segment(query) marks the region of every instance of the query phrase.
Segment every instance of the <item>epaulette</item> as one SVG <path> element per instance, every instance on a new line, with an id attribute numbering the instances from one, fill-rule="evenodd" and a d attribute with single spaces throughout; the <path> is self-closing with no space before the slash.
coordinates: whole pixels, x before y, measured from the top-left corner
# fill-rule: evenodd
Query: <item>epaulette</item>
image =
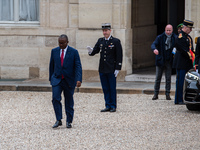
<path id="1" fill-rule="evenodd" d="M 178 37 L 178 38 L 182 38 L 182 33 L 180 33 Z"/>

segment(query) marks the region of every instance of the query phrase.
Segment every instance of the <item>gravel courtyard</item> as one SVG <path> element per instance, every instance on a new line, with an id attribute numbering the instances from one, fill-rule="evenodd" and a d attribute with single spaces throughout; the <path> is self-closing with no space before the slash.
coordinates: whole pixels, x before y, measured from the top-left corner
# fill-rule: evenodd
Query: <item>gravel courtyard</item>
<path id="1" fill-rule="evenodd" d="M 63 125 L 55 130 L 50 127 L 56 122 L 51 99 L 51 92 L 8 92 L 0 91 L 0 150 L 68 150 L 139 150 L 165 150 L 200 149 L 200 112 L 196 112 L 188 111 L 184 105 L 174 105 L 172 100 L 170 101 L 164 100 L 165 96 L 163 95 L 159 96 L 160 100 L 152 101 L 151 99 L 153 95 L 137 94 L 118 94 L 118 108 L 116 113 L 109 113 L 111 112 L 101 113 L 100 111 L 104 106 L 103 94 L 75 93 L 74 97 L 75 101 L 75 111 L 73 125 L 72 123 L 73 128 L 69 129 L 66 128 L 65 120 L 66 118 L 64 113 Z"/>

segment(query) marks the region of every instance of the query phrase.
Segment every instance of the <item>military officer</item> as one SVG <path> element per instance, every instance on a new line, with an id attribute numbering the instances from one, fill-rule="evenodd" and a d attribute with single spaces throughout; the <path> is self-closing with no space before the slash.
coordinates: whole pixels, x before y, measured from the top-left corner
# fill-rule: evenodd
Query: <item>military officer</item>
<path id="1" fill-rule="evenodd" d="M 175 100 L 175 104 L 183 104 L 183 85 L 186 72 L 190 69 L 193 68 L 192 57 L 191 57 L 193 53 L 193 42 L 191 37 L 189 34 L 192 30 L 194 22 L 189 20 L 184 20 L 183 25 L 183 27 L 177 38 L 175 43 L 176 49 L 176 53 L 174 58 L 173 67 L 174 68 L 176 68 L 177 75 L 176 78 L 176 85 Z"/>
<path id="2" fill-rule="evenodd" d="M 105 103 L 105 109 L 101 110 L 101 112 L 115 112 L 117 107 L 116 96 L 116 78 L 122 66 L 122 47 L 119 39 L 116 38 L 111 35 L 111 24 L 109 23 L 106 23 L 102 24 L 102 29 L 104 37 L 98 39 L 97 43 L 95 45 L 93 49 L 89 46 L 87 46 L 88 52 L 90 56 L 94 56 L 96 54 L 100 52 L 99 69 L 99 74 L 102 87 L 104 95 Z"/>
<path id="3" fill-rule="evenodd" d="M 180 23 L 177 27 L 178 35 L 180 33 L 183 26 L 183 23 Z"/>

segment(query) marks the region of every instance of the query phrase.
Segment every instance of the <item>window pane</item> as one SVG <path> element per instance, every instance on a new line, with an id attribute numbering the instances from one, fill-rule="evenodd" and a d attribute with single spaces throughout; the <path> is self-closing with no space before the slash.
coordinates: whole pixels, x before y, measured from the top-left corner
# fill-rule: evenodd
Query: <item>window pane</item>
<path id="1" fill-rule="evenodd" d="M 39 21 L 39 0 L 19 0 L 19 21 Z"/>
<path id="2" fill-rule="evenodd" d="M 0 0 L 0 21 L 13 21 L 13 0 Z"/>

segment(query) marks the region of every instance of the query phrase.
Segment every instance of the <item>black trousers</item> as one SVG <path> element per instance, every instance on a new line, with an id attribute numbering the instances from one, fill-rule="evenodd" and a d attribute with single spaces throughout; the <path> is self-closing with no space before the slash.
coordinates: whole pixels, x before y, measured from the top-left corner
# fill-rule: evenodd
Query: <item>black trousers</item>
<path id="1" fill-rule="evenodd" d="M 171 63 L 170 61 L 166 61 L 164 66 L 156 66 L 156 76 L 154 88 L 154 94 L 157 95 L 159 94 L 160 87 L 160 83 L 162 78 L 163 71 L 165 70 L 165 78 L 166 82 L 165 89 L 165 94 L 168 95 L 170 94 L 171 84 L 171 76 L 172 68 Z"/>

